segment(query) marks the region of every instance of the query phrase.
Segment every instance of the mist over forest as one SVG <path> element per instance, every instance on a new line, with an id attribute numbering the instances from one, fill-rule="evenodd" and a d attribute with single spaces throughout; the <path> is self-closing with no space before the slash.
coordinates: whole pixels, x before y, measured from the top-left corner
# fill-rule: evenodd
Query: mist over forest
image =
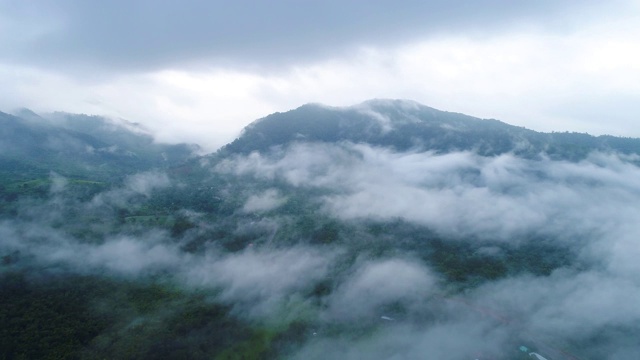
<path id="1" fill-rule="evenodd" d="M 309 104 L 287 112 L 271 114 L 247 126 L 236 140 L 208 155 L 195 144 L 157 144 L 140 125 L 93 116 L 69 114 L 0 113 L 0 336 L 0 359 L 157 359 L 529 359 L 536 355 L 549 359 L 640 359 L 640 261 L 640 139 L 565 132 L 541 133 L 494 120 L 441 111 L 411 101 L 373 100 L 346 108 Z"/>

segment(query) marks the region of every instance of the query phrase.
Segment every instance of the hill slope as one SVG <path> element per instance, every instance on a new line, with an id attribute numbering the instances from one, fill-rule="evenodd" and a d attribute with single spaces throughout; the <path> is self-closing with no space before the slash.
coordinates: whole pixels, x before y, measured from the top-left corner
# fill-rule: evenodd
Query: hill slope
<path id="1" fill-rule="evenodd" d="M 16 116 L 0 112 L 0 169 L 1 176 L 8 179 L 21 180 L 37 178 L 55 171 L 65 176 L 94 179 L 116 179 L 131 173 L 157 168 L 164 168 L 182 162 L 192 155 L 195 147 L 184 145 L 164 145 L 154 143 L 152 137 L 142 131 L 125 127 L 125 123 L 118 123 L 101 117 L 58 113 L 44 118 L 27 110 L 23 110 Z"/>

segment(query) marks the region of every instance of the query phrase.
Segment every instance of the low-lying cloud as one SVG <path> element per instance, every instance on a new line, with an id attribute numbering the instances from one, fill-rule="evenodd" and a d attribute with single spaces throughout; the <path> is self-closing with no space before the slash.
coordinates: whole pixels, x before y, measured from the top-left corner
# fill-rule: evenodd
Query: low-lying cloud
<path id="1" fill-rule="evenodd" d="M 640 172 L 634 164 L 616 155 L 597 153 L 578 163 L 547 160 L 524 160 L 509 154 L 496 157 L 483 157 L 471 152 L 452 153 L 440 155 L 429 152 L 417 153 L 397 153 L 387 149 L 362 145 L 344 144 L 339 146 L 322 144 L 299 144 L 276 155 L 263 155 L 256 153 L 219 164 L 216 170 L 241 175 L 249 174 L 262 179 L 282 179 L 294 186 L 326 189 L 335 193 L 324 197 L 325 209 L 335 216 L 344 220 L 361 219 L 391 220 L 398 218 L 434 229 L 446 235 L 461 237 L 472 235 L 512 241 L 516 237 L 529 233 L 550 233 L 576 236 L 612 230 L 637 211 L 628 199 L 640 197 Z"/>
<path id="2" fill-rule="evenodd" d="M 263 212 L 275 209 L 283 204 L 287 199 L 279 194 L 277 190 L 273 189 L 270 189 L 260 194 L 252 195 L 248 198 L 244 205 L 242 209 L 243 211 L 248 213 L 255 212 Z"/>
<path id="3" fill-rule="evenodd" d="M 570 261 L 546 275 L 521 274 L 483 283 L 458 295 L 449 296 L 425 267 L 401 259 L 369 260 L 361 267 L 354 266 L 328 298 L 327 319 L 336 324 L 341 316 L 349 323 L 378 320 L 387 325 L 373 335 L 353 338 L 326 335 L 308 342 L 296 356 L 300 358 L 320 358 L 329 354 L 349 358 L 418 358 L 424 354 L 447 350 L 436 358 L 459 359 L 484 356 L 502 358 L 506 348 L 517 349 L 518 342 L 539 348 L 552 359 L 576 352 L 606 359 L 623 359 L 636 356 L 640 351 L 624 334 L 633 333 L 640 319 L 634 299 L 640 294 L 640 284 L 637 280 L 639 249 L 637 241 L 639 235 L 640 171 L 635 157 L 611 153 L 593 153 L 580 162 L 554 161 L 541 156 L 537 160 L 523 159 L 510 154 L 486 158 L 471 152 L 440 154 L 429 152 L 399 152 L 360 144 L 313 144 L 303 143 L 265 153 L 255 153 L 223 161 L 214 169 L 219 172 L 254 177 L 263 181 L 283 181 L 296 188 L 322 191 L 320 197 L 325 215 L 356 224 L 360 221 L 385 223 L 399 220 L 435 231 L 448 239 L 476 247 L 483 256 L 506 259 L 502 249 L 539 242 L 572 251 L 578 262 Z M 402 309 L 401 317 L 388 323 L 382 320 L 389 302 Z M 543 264 L 545 253 L 531 254 Z M 421 318 L 423 327 L 409 325 Z M 437 309 L 438 321 L 432 320 Z"/>
<path id="4" fill-rule="evenodd" d="M 387 259 L 378 261 L 367 261 L 352 275 L 336 289 L 330 300 L 328 312 L 331 320 L 335 322 L 347 322 L 362 321 L 363 316 L 372 319 L 372 314 L 379 314 L 374 319 L 385 315 L 382 311 L 383 305 L 399 304 L 409 306 L 421 304 L 431 296 L 436 288 L 436 277 L 427 270 L 424 266 L 417 263 L 400 259 Z M 388 321 L 394 320 L 391 316 L 385 316 Z"/>
<path id="5" fill-rule="evenodd" d="M 64 198 L 69 182 L 53 174 L 50 199 L 14 218 L 0 222 L 0 251 L 4 269 L 36 268 L 42 271 L 64 271 L 145 281 L 159 276 L 188 292 L 204 291 L 213 301 L 230 306 L 232 315 L 251 322 L 285 327 L 295 321 L 304 324 L 303 340 L 289 350 L 291 358 L 412 359 L 426 356 L 445 359 L 508 358 L 521 344 L 540 350 L 553 360 L 576 352 L 604 359 L 629 359 L 640 355 L 635 338 L 640 315 L 635 299 L 640 296 L 638 226 L 640 195 L 640 171 L 633 157 L 595 152 L 580 162 L 521 159 L 509 154 L 486 158 L 471 152 L 437 154 L 430 152 L 395 152 L 388 149 L 346 143 L 337 145 L 299 144 L 267 153 L 229 158 L 215 165 L 213 175 L 239 176 L 249 185 L 252 177 L 260 182 L 259 191 L 246 185 L 227 221 L 231 235 L 248 240 L 230 251 L 210 237 L 199 251 L 185 251 L 185 246 L 195 235 L 176 236 L 167 230 L 121 226 L 121 232 L 106 231 L 90 236 L 48 214 L 53 208 L 61 212 L 84 209 L 84 217 L 115 224 L 114 209 L 127 206 L 131 197 L 153 198 L 156 190 L 171 188 L 175 183 L 162 173 L 147 173 L 127 178 L 119 188 L 109 189 L 84 202 Z M 551 246 L 551 251 L 529 253 L 529 260 L 542 263 L 558 249 L 570 249 L 574 257 L 544 273 L 515 272 L 469 285 L 446 281 L 446 275 L 416 251 L 403 250 L 400 242 L 421 241 L 410 237 L 422 231 L 433 231 L 460 248 L 470 246 L 483 257 L 518 264 L 510 249 L 541 243 Z M 288 238 L 279 243 L 295 215 L 276 211 L 299 193 L 287 194 L 288 187 L 322 205 L 315 216 L 342 224 L 350 230 L 340 234 L 332 244 L 314 245 Z M 414 227 L 415 233 L 360 236 L 371 223 Z M 203 223 L 201 236 L 224 220 L 199 214 L 190 218 L 195 223 Z M 378 242 L 399 242 L 389 251 L 376 251 Z M 432 246 L 424 241 L 411 249 Z"/>

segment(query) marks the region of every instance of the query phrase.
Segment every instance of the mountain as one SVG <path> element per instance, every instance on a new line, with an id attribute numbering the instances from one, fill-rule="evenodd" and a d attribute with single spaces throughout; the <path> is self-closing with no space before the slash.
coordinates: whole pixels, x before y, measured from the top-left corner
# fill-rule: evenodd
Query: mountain
<path id="1" fill-rule="evenodd" d="M 2 176 L 11 178 L 15 180 L 46 176 L 53 170 L 65 176 L 94 179 L 116 179 L 130 173 L 157 168 L 165 168 L 182 162 L 189 158 L 197 148 L 192 145 L 167 145 L 155 143 L 152 137 L 142 129 L 133 124 L 113 121 L 103 117 L 57 113 L 45 116 L 38 115 L 24 108 L 16 116 L 0 112 L 0 160 Z"/>
<path id="2" fill-rule="evenodd" d="M 440 153 L 455 151 L 473 151 L 484 156 L 492 156 L 510 152 L 522 157 L 533 158 L 543 154 L 552 158 L 577 160 L 582 159 L 593 151 L 607 151 L 640 154 L 640 140 L 607 136 L 594 136 L 577 133 L 542 133 L 511 125 L 492 119 L 481 119 L 463 114 L 441 111 L 408 100 L 371 100 L 354 106 L 338 108 L 315 104 L 308 104 L 284 113 L 276 113 L 256 121 L 245 128 L 241 136 L 222 149 L 234 153 L 249 153 L 253 151 L 265 151 L 274 146 L 280 146 L 296 142 L 336 142 L 345 141 L 393 148 L 397 151 L 415 150 L 420 151 L 430 150 Z"/>

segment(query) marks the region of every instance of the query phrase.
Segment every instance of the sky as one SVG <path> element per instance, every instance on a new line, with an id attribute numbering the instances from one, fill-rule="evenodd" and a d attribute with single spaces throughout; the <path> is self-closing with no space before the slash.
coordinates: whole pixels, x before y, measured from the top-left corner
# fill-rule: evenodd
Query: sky
<path id="1" fill-rule="evenodd" d="M 310 102 L 346 107 L 373 98 L 397 98 L 414 100 L 438 109 L 498 120 L 540 131 L 571 131 L 639 137 L 640 83 L 640 0 L 590 1 L 541 0 L 533 2 L 500 0 L 474 1 L 447 1 L 443 0 L 394 2 L 381 0 L 323 1 L 282 0 L 264 1 L 166 1 L 0 0 L 0 111 L 10 112 L 25 106 L 39 113 L 57 111 L 102 115 L 142 123 L 162 142 L 196 142 L 210 152 L 234 139 L 249 122 L 277 111 L 285 111 Z"/>

